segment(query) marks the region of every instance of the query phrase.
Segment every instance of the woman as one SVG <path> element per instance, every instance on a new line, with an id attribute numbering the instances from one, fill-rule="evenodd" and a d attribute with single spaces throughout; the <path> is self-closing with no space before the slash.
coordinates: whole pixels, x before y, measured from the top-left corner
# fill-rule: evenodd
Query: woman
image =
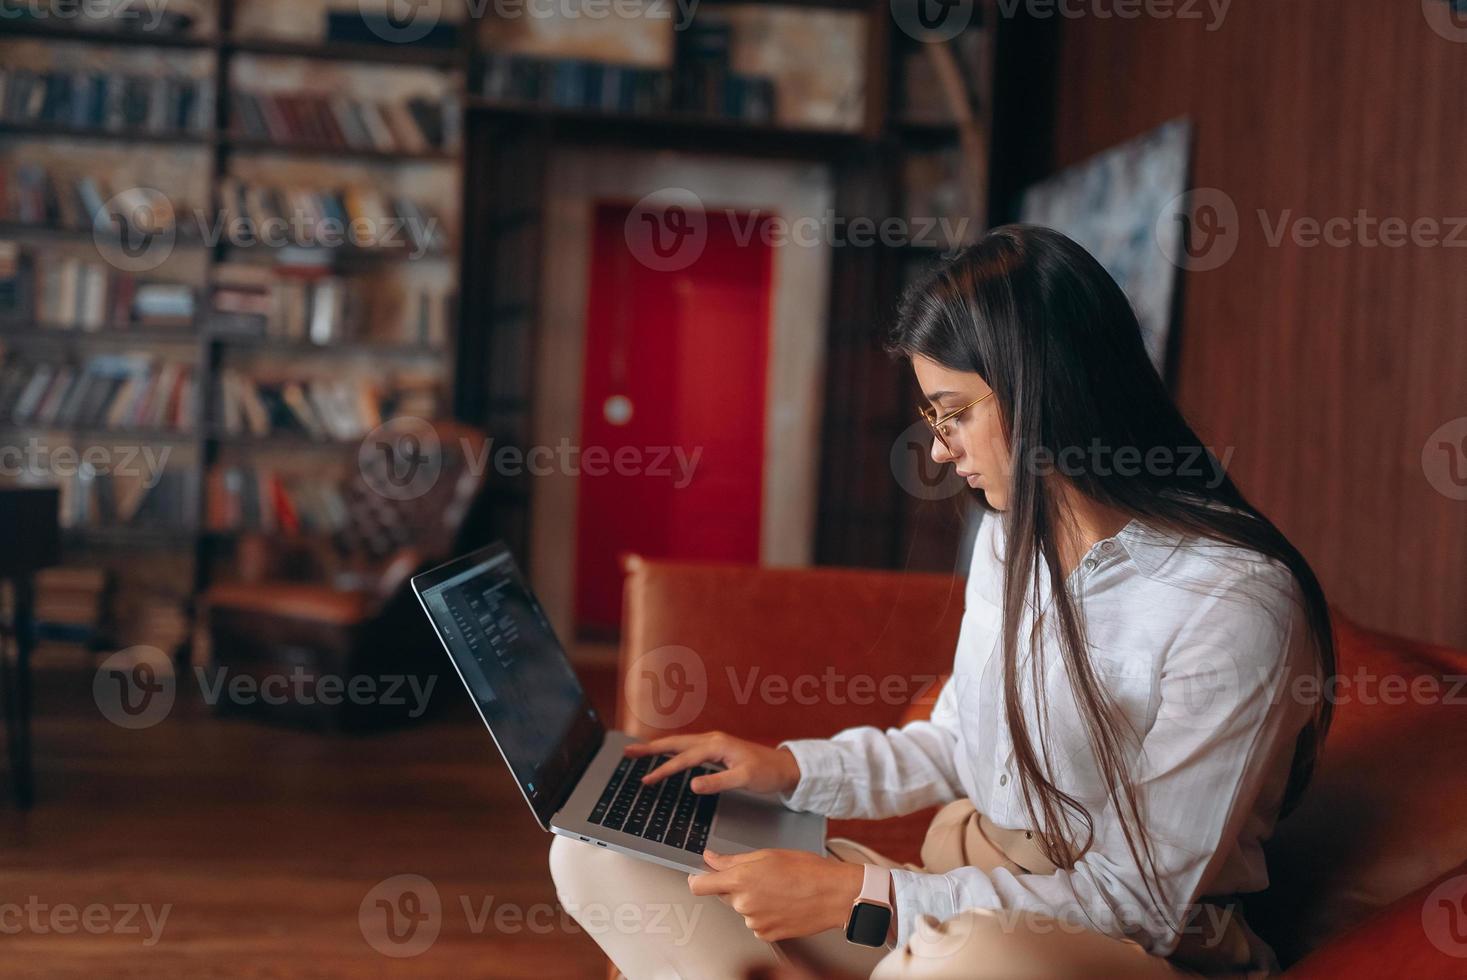
<path id="1" fill-rule="evenodd" d="M 950 463 L 989 508 L 974 547 L 953 671 L 929 719 L 885 732 L 869 726 L 768 748 L 719 733 L 667 737 L 628 750 L 634 754 L 674 753 L 647 781 L 710 762 L 725 768 L 691 781 L 697 793 L 741 788 L 781 794 L 788 806 L 836 817 L 883 818 L 943 803 L 923 845 L 923 867 L 900 866 L 849 841 L 829 841 L 830 856 L 784 851 L 704 855 L 711 872 L 690 877 L 563 839 L 554 842 L 551 864 L 561 899 L 573 914 L 592 903 L 669 904 L 689 926 L 681 933 L 593 932 L 627 976 L 730 977 L 747 964 L 776 962 L 775 947 L 825 974 L 846 971 L 879 977 L 1128 977 L 1267 974 L 1277 969 L 1272 953 L 1243 922 L 1238 897 L 1268 884 L 1261 843 L 1301 793 L 1329 725 L 1329 710 L 1306 683 L 1333 672 L 1333 643 L 1323 592 L 1302 556 L 1237 490 L 1180 415 L 1149 361 L 1134 314 L 1119 287 L 1086 251 L 1051 229 L 1011 226 L 997 229 L 913 286 L 902 305 L 890 347 L 910 362 L 925 398 L 934 461 Z M 844 939 L 853 904 L 874 879 L 892 908 L 888 949 L 855 946 Z"/>

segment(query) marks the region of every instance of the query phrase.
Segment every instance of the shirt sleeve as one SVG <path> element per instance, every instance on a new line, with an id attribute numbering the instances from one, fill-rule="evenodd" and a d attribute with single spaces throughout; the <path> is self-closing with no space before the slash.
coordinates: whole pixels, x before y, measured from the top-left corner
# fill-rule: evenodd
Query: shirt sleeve
<path id="1" fill-rule="evenodd" d="M 1239 594 L 1209 601 L 1180 632 L 1161 670 L 1159 714 L 1142 739 L 1135 767 L 1137 796 L 1161 887 L 1160 900 L 1149 894 L 1111 806 L 1093 813 L 1095 837 L 1088 851 L 1071 868 L 1044 875 L 964 867 L 942 875 L 892 870 L 900 946 L 923 914 L 944 920 L 965 909 L 1042 913 L 1066 924 L 1137 942 L 1161 956 L 1175 950 L 1186 915 L 1241 834 L 1266 782 L 1291 764 L 1295 739 L 1311 707 L 1287 696 L 1292 678 L 1311 648 L 1303 641 L 1306 631 L 1287 589 L 1287 603 L 1249 601 Z"/>
<path id="2" fill-rule="evenodd" d="M 790 740 L 780 744 L 795 756 L 802 776 L 794 791 L 780 798 L 790 808 L 837 818 L 878 819 L 908 813 L 958 798 L 962 793 L 955 763 L 957 741 L 955 683 L 950 677 L 939 694 L 931 719 L 885 730 L 872 726 L 854 727 L 827 739 Z"/>

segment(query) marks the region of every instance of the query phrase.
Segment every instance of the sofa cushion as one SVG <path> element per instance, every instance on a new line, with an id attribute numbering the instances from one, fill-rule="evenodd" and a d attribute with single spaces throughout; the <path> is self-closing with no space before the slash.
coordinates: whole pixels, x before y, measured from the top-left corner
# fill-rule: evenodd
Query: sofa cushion
<path id="1" fill-rule="evenodd" d="M 1334 722 L 1315 777 L 1296 811 L 1282 820 L 1267 848 L 1272 886 L 1249 904 L 1250 920 L 1287 964 L 1398 899 L 1467 861 L 1467 676 L 1467 652 L 1415 642 L 1364 629 L 1338 614 L 1334 615 L 1339 682 Z"/>
<path id="2" fill-rule="evenodd" d="M 1467 864 L 1387 906 L 1337 937 L 1293 967 L 1287 974 L 1291 980 L 1371 980 L 1388 975 L 1419 980 L 1455 980 L 1467 972 Z"/>

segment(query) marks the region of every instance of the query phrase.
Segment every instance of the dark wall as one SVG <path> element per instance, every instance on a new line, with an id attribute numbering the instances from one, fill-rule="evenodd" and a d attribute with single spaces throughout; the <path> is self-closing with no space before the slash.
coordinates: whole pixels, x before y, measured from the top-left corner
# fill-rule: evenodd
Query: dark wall
<path id="1" fill-rule="evenodd" d="M 1467 14 L 1453 41 L 1433 30 L 1419 0 L 1234 0 L 1219 28 L 1209 32 L 1205 20 L 1076 18 L 1059 22 L 1053 163 L 1063 167 L 1178 115 L 1191 114 L 1196 124 L 1193 186 L 1221 189 L 1237 206 L 1236 253 L 1216 270 L 1186 272 L 1176 387 L 1184 410 L 1210 444 L 1236 450 L 1229 468 L 1244 490 L 1306 552 L 1334 603 L 1368 626 L 1467 647 L 1467 499 L 1467 458 L 1467 91 Z M 1433 221 L 1448 244 L 1382 244 L 1380 225 L 1358 232 L 1361 209 L 1369 220 Z M 1347 246 L 1300 245 L 1293 234 L 1311 231 L 1303 219 L 1348 219 Z M 1432 434 L 1455 419 L 1452 454 Z M 1268 240 L 1282 219 L 1287 227 L 1279 245 Z"/>

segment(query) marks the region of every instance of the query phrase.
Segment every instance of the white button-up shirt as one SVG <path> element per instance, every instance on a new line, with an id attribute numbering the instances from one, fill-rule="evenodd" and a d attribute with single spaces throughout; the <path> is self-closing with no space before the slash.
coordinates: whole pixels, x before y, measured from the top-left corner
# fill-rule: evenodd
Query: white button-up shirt
<path id="1" fill-rule="evenodd" d="M 1256 554 L 1210 541 L 1178 538 L 1135 522 L 1091 548 L 1068 580 L 1084 619 L 1094 673 L 1137 736 L 1122 743 L 1172 922 L 1181 922 L 1199 898 L 1262 890 L 1268 881 L 1260 843 L 1272 832 L 1298 733 L 1311 715 L 1310 689 L 1300 677 L 1314 674 L 1312 647 L 1296 582 L 1284 566 Z M 1002 698 L 1001 618 L 1003 523 L 998 514 L 985 517 L 975 543 L 952 676 L 941 691 L 931 719 L 897 729 L 853 728 L 826 740 L 786 741 L 801 767 L 801 782 L 785 801 L 793 808 L 843 818 L 886 818 L 965 797 L 1000 827 L 1034 830 L 1024 806 Z M 1082 802 L 1094 820 L 1094 842 L 1072 868 L 1045 875 L 962 867 L 944 874 L 892 871 L 900 945 L 924 913 L 942 921 L 965 909 L 1032 911 L 1138 943 L 1159 956 L 1172 952 L 1181 936 L 1150 899 L 1094 760 L 1059 650 L 1052 616 L 1046 616 L 1042 642 L 1052 777 L 1060 788 Z M 1035 699 L 1023 694 L 1029 677 L 1031 608 L 1019 628 L 1019 675 L 1030 737 L 1037 738 Z M 1042 574 L 1039 595 L 1049 595 L 1048 576 Z"/>

